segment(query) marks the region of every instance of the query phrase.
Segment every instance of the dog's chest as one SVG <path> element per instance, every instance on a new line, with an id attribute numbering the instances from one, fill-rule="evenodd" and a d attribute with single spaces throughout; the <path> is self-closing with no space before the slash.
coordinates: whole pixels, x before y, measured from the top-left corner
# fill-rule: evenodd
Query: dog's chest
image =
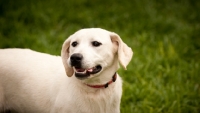
<path id="1" fill-rule="evenodd" d="M 90 113 L 113 113 L 111 112 L 116 113 L 115 110 L 120 108 L 117 108 L 119 103 L 119 99 L 116 94 L 109 91 L 100 91 L 102 90 L 98 91 L 94 93 L 88 93 L 84 95 L 80 95 L 80 101 L 75 102 L 75 106 L 76 105 L 78 109 L 77 108 L 77 112 Z M 108 89 L 103 89 L 106 90 Z"/>
<path id="2" fill-rule="evenodd" d="M 71 95 L 71 97 L 66 98 L 63 100 L 63 97 L 61 101 L 58 102 L 62 102 L 62 105 L 61 105 L 57 103 L 56 105 L 60 105 L 53 110 L 56 111 L 59 109 L 60 112 L 66 112 L 66 111 L 70 113 L 70 112 L 77 113 L 117 113 L 119 112 L 120 98 L 120 96 L 116 94 L 118 93 L 113 92 L 113 90 L 111 91 L 109 89 L 105 89 L 94 92 L 81 92 L 80 90 L 74 94 L 77 94 L 78 92 L 78 95 Z M 66 102 L 64 105 L 63 102 L 64 101 Z"/>

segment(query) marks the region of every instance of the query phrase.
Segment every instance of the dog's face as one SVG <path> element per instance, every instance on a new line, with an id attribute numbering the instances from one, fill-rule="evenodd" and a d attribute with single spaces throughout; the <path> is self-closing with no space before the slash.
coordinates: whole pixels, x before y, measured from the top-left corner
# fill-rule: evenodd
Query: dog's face
<path id="1" fill-rule="evenodd" d="M 132 55 L 132 52 L 130 48 L 124 45 L 124 44 L 119 37 L 119 36 L 114 33 L 101 29 L 97 28 L 93 28 L 91 29 L 84 29 L 79 31 L 72 35 L 67 39 L 63 45 L 62 52 L 61 54 L 66 71 L 68 76 L 72 76 L 73 74 L 78 78 L 80 79 L 91 78 L 97 75 L 101 74 L 101 72 L 112 65 L 115 59 L 122 58 L 122 61 L 119 60 L 123 67 L 125 68 L 127 64 L 131 59 Z M 123 52 L 123 51 L 127 51 L 129 53 L 127 54 L 123 53 Z M 120 50 L 122 52 L 121 54 L 125 54 L 123 55 L 119 55 Z M 123 50 L 125 46 L 125 48 L 127 50 Z M 124 61 L 127 60 L 129 61 Z"/>
<path id="2" fill-rule="evenodd" d="M 102 33 L 96 33 L 96 32 L 81 30 L 83 31 L 81 31 L 74 35 L 70 42 L 69 51 L 69 57 L 67 60 L 67 64 L 73 68 L 76 77 L 81 79 L 89 77 L 91 77 L 98 74 L 107 67 L 111 65 L 116 54 L 117 48 L 112 42 L 108 34 Z"/>

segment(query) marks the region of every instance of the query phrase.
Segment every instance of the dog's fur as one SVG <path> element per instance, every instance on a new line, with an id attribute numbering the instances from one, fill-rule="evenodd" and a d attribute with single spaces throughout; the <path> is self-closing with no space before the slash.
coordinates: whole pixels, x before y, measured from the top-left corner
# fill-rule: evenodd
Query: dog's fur
<path id="1" fill-rule="evenodd" d="M 93 88 L 88 86 L 87 84 L 92 85 L 100 85 L 105 84 L 112 79 L 112 77 L 119 67 L 119 62 L 125 70 L 132 57 L 133 52 L 120 38 L 116 33 L 111 32 L 98 28 L 92 28 L 88 29 L 83 29 L 78 31 L 72 35 L 64 42 L 61 53 L 61 57 L 37 52 L 27 49 L 1 49 L 0 52 L 0 113 L 8 109 L 16 111 L 20 113 L 120 113 L 120 101 L 122 93 L 122 79 L 117 75 L 116 81 L 112 83 L 106 88 Z M 100 64 L 102 68 L 100 72 L 91 75 L 85 78 L 79 78 L 75 76 L 76 69 L 71 66 L 70 56 L 76 53 L 82 54 L 83 58 L 81 64 L 81 68 L 88 69 Z M 91 43 L 94 41 L 101 42 L 100 46 L 96 47 Z M 73 47 L 72 43 L 76 41 L 78 43 L 77 47 Z"/>

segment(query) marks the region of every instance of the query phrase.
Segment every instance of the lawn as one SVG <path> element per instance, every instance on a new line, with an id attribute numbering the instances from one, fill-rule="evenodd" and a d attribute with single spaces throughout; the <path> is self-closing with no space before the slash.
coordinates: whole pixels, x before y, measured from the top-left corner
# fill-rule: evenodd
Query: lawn
<path id="1" fill-rule="evenodd" d="M 44 52 L 56 55 L 60 55 L 61 46 L 64 40 L 70 35 L 81 28 L 98 27 L 103 28 L 118 33 L 126 44 L 127 43 L 134 51 L 134 55 L 132 60 L 129 65 L 127 70 L 120 69 L 118 72 L 123 79 L 123 95 L 121 103 L 121 113 L 200 113 L 200 1 L 194 0 L 123 0 L 110 0 L 106 1 L 98 0 L 44 0 L 22 0 L 18 1 L 14 0 L 0 0 L 0 48 L 11 48 L 15 47 L 20 48 L 29 48 L 37 51 Z"/>

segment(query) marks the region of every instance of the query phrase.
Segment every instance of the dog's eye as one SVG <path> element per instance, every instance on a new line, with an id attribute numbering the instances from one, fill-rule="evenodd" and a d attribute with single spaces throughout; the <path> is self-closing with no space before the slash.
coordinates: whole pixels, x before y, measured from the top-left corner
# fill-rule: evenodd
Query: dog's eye
<path id="1" fill-rule="evenodd" d="M 74 43 L 73 41 L 71 45 L 74 47 L 76 47 L 78 44 L 79 43 L 75 41 Z"/>
<path id="2" fill-rule="evenodd" d="M 97 47 L 103 44 L 97 41 L 93 41 L 92 44 L 93 46 Z"/>

